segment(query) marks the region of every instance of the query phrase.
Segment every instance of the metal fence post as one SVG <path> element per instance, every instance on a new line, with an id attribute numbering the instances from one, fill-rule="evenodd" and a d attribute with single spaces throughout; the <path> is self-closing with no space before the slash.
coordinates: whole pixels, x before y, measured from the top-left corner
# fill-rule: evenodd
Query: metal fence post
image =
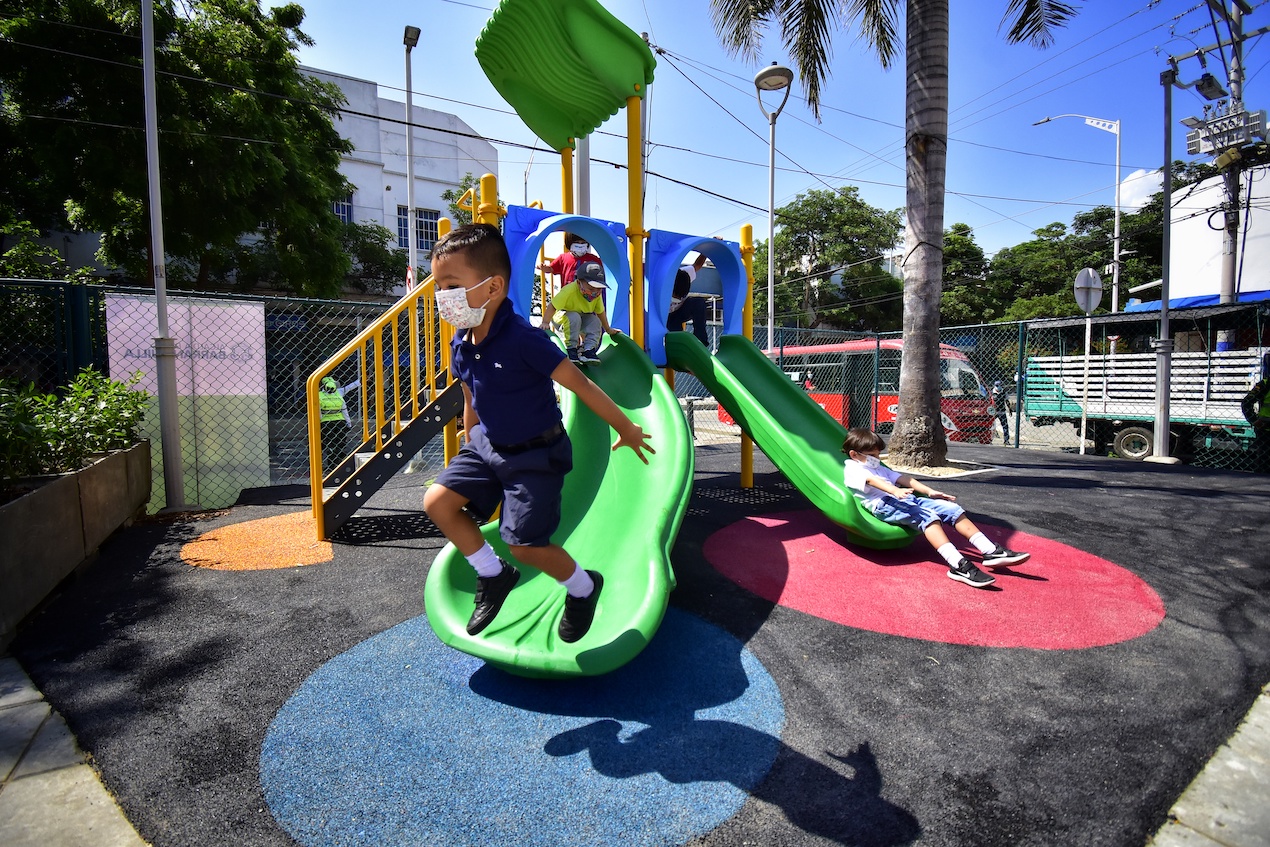
<path id="1" fill-rule="evenodd" d="M 1016 397 L 1015 408 L 1014 446 L 1017 450 L 1020 446 L 1022 410 L 1026 389 L 1026 362 L 1028 327 L 1027 323 L 1020 321 L 1018 325 L 1017 360 L 1015 378 L 1015 393 Z"/>

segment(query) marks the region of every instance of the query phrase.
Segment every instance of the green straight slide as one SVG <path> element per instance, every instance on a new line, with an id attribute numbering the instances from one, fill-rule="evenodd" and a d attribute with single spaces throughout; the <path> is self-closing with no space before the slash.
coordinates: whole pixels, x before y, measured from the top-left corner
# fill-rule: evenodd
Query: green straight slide
<path id="1" fill-rule="evenodd" d="M 612 453 L 615 432 L 567 390 L 560 390 L 565 425 L 572 440 L 574 468 L 565 480 L 561 525 L 553 537 L 585 568 L 600 571 L 605 579 L 592 628 L 578 643 L 563 643 L 556 635 L 566 592 L 553 578 L 520 564 L 521 578 L 492 624 L 478 636 L 468 636 L 465 627 L 474 607 L 475 572 L 451 544 L 438 554 L 425 580 L 425 602 L 428 621 L 442 642 L 516 675 L 535 677 L 566 677 L 604 674 L 630 661 L 647 645 L 662 621 L 675 580 L 669 556 L 690 496 L 694 470 L 693 442 L 676 398 L 647 355 L 626 336 L 610 337 L 600 354 L 601 362 L 585 371 L 631 419 L 651 435 L 652 454 L 646 467 L 628 447 Z M 481 530 L 501 556 L 512 562 L 494 521 Z"/>
<path id="2" fill-rule="evenodd" d="M 858 501 L 844 484 L 842 442 L 847 431 L 794 383 L 787 375 L 746 337 L 738 335 L 722 335 L 716 357 L 691 333 L 673 332 L 665 338 L 668 365 L 696 376 L 784 475 L 826 516 L 843 527 L 852 542 L 875 549 L 891 549 L 906 546 L 916 533 L 905 528 L 884 523 L 859 506 Z"/>

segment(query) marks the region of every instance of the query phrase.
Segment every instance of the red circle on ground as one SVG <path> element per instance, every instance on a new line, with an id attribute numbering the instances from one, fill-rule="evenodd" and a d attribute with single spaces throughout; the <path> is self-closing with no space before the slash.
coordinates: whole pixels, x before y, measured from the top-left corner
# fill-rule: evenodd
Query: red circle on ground
<path id="1" fill-rule="evenodd" d="M 987 590 L 974 588 L 946 578 L 947 567 L 922 538 L 901 550 L 879 551 L 847 546 L 844 532 L 815 510 L 750 517 L 713 533 L 704 544 L 704 555 L 714 568 L 737 584 L 772 602 L 839 624 L 891 635 L 976 646 L 1078 649 L 1120 643 L 1152 631 L 1164 617 L 1164 604 L 1156 592 L 1139 577 L 1115 564 L 1059 542 L 996 527 L 981 527 L 989 538 L 1012 549 L 1031 552 L 1031 560 L 1012 567 L 988 569 L 997 579 Z M 978 555 L 966 555 L 977 563 Z"/>

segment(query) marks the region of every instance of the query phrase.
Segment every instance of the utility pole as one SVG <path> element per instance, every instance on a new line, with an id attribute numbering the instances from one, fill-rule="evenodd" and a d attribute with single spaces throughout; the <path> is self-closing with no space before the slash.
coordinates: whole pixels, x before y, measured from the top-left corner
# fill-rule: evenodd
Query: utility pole
<path id="1" fill-rule="evenodd" d="M 1249 38 L 1270 32 L 1270 27 L 1261 27 L 1251 33 L 1244 33 L 1243 16 L 1253 11 L 1247 0 L 1231 0 L 1229 9 L 1225 0 L 1205 0 L 1211 11 L 1229 27 L 1229 37 L 1182 56 L 1171 57 L 1171 62 L 1196 56 L 1206 68 L 1205 55 L 1213 51 L 1221 55 L 1224 48 L 1230 47 L 1230 59 L 1227 69 L 1228 94 L 1206 70 L 1194 86 L 1207 100 L 1229 99 L 1211 109 L 1206 105 L 1203 119 L 1191 117 L 1181 121 L 1192 131 L 1187 134 L 1187 151 L 1191 154 L 1209 154 L 1222 175 L 1224 188 L 1222 270 L 1219 285 L 1219 302 L 1232 303 L 1237 300 L 1238 242 L 1241 184 L 1240 148 L 1265 137 L 1266 111 L 1247 112 L 1243 100 L 1244 67 L 1243 44 Z M 1223 349 L 1225 339 L 1219 336 L 1217 349 Z"/>
<path id="2" fill-rule="evenodd" d="M 1236 302 L 1236 285 L 1241 175 L 1239 154 L 1230 155 L 1223 173 L 1225 197 L 1222 264 L 1222 274 L 1218 301 L 1223 304 Z M 1231 32 L 1231 57 L 1229 69 L 1230 114 L 1243 112 L 1242 91 L 1243 76 L 1242 47 L 1244 39 L 1240 3 L 1235 2 L 1228 14 L 1224 8 L 1220 10 L 1226 18 Z"/>

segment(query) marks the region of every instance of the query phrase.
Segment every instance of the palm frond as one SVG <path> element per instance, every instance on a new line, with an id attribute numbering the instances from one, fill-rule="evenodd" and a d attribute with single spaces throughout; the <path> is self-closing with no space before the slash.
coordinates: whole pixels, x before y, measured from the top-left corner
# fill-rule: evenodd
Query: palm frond
<path id="1" fill-rule="evenodd" d="M 775 12 L 776 0 L 710 0 L 711 18 L 716 35 L 729 54 L 753 61 L 759 57 L 768 22 Z"/>
<path id="2" fill-rule="evenodd" d="M 835 15 L 837 3 L 832 0 L 781 0 L 779 12 L 783 43 L 801 79 L 804 96 L 815 117 L 819 120 L 820 95 L 823 82 L 828 77 L 832 54 L 831 30 L 836 21 Z"/>
<path id="3" fill-rule="evenodd" d="M 1007 40 L 1011 43 L 1018 43 L 1026 40 L 1037 48 L 1047 48 L 1054 42 L 1053 30 L 1061 27 L 1077 13 L 1074 4 L 1058 0 L 1010 0 L 1008 7 L 1002 20 L 1001 26 L 1009 25 Z"/>
<path id="4" fill-rule="evenodd" d="M 896 0 L 848 0 L 844 5 L 844 22 L 849 23 L 858 20 L 862 37 L 875 51 L 883 68 L 888 69 L 899 51 L 898 28 L 898 10 Z"/>

